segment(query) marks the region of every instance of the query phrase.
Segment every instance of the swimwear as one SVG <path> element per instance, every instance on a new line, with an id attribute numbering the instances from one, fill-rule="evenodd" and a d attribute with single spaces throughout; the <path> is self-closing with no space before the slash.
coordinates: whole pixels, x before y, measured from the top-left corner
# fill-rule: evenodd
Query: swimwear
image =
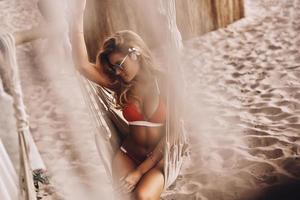
<path id="1" fill-rule="evenodd" d="M 127 103 L 124 108 L 123 107 L 122 113 L 125 119 L 128 121 L 129 125 L 144 126 L 152 127 L 156 127 L 163 126 L 166 119 L 166 108 L 160 96 L 159 98 L 159 102 L 158 106 L 156 110 L 152 115 L 151 117 L 147 119 L 143 114 L 139 112 L 135 104 L 131 103 Z M 160 93 L 157 81 L 156 79 L 156 83 L 158 94 Z"/>
<path id="2" fill-rule="evenodd" d="M 158 106 L 155 111 L 150 118 L 147 119 L 143 114 L 138 111 L 138 109 L 134 103 L 127 103 L 124 108 L 123 107 L 122 113 L 124 117 L 128 122 L 129 125 L 143 126 L 152 127 L 158 127 L 163 126 L 166 119 L 166 108 L 160 96 L 159 98 L 159 102 Z M 127 151 L 124 146 L 123 144 L 120 148 L 121 151 L 127 155 L 135 162 L 139 165 L 141 163 L 153 153 L 151 152 L 150 152 L 142 158 L 140 156 L 139 158 L 132 153 Z M 160 91 L 158 85 L 157 79 L 155 79 L 156 86 L 158 93 L 160 95 Z"/>
<path id="3" fill-rule="evenodd" d="M 163 103 L 161 99 L 159 99 L 159 104 L 156 110 L 149 119 L 146 119 L 146 117 L 138 111 L 138 110 L 135 104 L 131 103 L 128 103 L 123 109 L 123 115 L 125 119 L 129 122 L 129 125 L 146 126 L 162 126 L 165 121 L 166 117 L 165 109 L 165 105 Z"/>
<path id="4" fill-rule="evenodd" d="M 120 150 L 124 153 L 130 158 L 138 165 L 141 163 L 153 153 L 151 152 L 147 154 L 147 155 L 142 158 L 138 157 L 127 151 L 123 145 L 120 147 Z"/>

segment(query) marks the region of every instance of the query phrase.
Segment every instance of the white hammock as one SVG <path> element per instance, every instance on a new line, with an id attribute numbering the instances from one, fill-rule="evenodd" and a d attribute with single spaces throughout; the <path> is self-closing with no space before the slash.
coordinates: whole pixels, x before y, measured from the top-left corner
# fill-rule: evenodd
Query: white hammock
<path id="1" fill-rule="evenodd" d="M 35 189 L 33 183 L 33 178 L 32 171 L 36 169 L 46 169 L 41 157 L 33 140 L 29 129 L 29 125 L 28 116 L 26 113 L 25 108 L 19 76 L 17 60 L 16 59 L 16 53 L 14 37 L 10 34 L 0 34 L 1 54 L 3 58 L 2 62 L 0 62 L 0 81 L 2 80 L 4 88 L 5 88 L 7 93 L 12 96 L 13 100 L 13 104 L 17 123 L 17 127 L 19 142 L 20 164 L 20 171 L 19 184 L 18 184 L 20 188 L 19 192 L 21 197 L 30 200 L 35 199 L 36 197 Z"/>
<path id="2" fill-rule="evenodd" d="M 1 138 L 0 139 L 0 178 L 0 199 L 11 200 L 17 200 L 18 198 L 18 183 L 17 174 L 3 144 Z"/>

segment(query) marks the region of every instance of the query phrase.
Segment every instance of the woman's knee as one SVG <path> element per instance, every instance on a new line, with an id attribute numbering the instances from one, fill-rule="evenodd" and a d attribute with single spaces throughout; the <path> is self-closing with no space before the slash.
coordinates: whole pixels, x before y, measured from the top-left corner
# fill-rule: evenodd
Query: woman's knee
<path id="1" fill-rule="evenodd" d="M 154 200 L 153 194 L 150 194 L 152 193 L 148 190 L 146 189 L 148 188 L 144 188 L 138 187 L 140 188 L 136 188 L 135 192 L 134 190 L 134 195 L 136 200 Z"/>
<path id="2" fill-rule="evenodd" d="M 134 191 L 134 196 L 135 196 L 137 200 L 158 200 L 163 190 L 164 180 L 164 176 L 162 172 L 157 168 L 153 168 L 143 176 L 139 183 Z"/>

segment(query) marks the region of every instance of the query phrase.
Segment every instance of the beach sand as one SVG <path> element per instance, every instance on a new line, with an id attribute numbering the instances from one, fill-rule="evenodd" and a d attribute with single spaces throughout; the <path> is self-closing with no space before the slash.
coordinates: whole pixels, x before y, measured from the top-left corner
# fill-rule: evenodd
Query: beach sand
<path id="1" fill-rule="evenodd" d="M 283 199 L 300 199 L 299 181 L 300 175 L 300 49 L 300 2 L 291 0 L 285 1 L 270 1 L 247 1 L 246 8 L 247 17 L 227 27 L 190 40 L 185 44 L 183 69 L 186 82 L 187 94 L 185 99 L 187 103 L 186 123 L 192 145 L 190 162 L 186 162 L 182 173 L 167 199 L 229 199 Z"/>
<path id="2" fill-rule="evenodd" d="M 183 70 L 187 88 L 186 94 L 187 110 L 184 116 L 190 142 L 191 159 L 185 162 L 181 174 L 178 179 L 165 194 L 165 199 L 232 200 L 262 199 L 265 192 L 281 184 L 297 181 L 300 177 L 300 54 L 300 2 L 296 0 L 247 0 L 246 5 L 247 17 L 227 27 L 187 41 L 184 50 Z M 52 199 L 112 199 L 109 183 L 103 166 L 97 152 L 91 123 L 78 86 L 74 72 L 70 68 L 61 66 L 56 59 L 51 66 L 41 59 L 47 52 L 42 51 L 40 46 L 47 45 L 40 41 L 18 47 L 18 58 L 25 101 L 30 118 L 32 134 L 48 169 L 53 189 Z M 10 31 L 21 30 L 39 22 L 41 18 L 36 7 L 36 0 L 1 0 L 0 5 L 0 28 Z M 14 135 L 14 121 L 9 99 L 1 98 L 1 113 L 0 118 L 1 136 L 8 132 Z M 285 196 L 281 199 L 291 200 Z"/>

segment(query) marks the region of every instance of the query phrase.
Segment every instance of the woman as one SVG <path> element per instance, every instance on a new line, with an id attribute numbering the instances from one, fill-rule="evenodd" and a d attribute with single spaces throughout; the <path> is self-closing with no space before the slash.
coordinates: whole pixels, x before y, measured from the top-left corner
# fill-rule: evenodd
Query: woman
<path id="1" fill-rule="evenodd" d="M 163 155 L 162 151 L 163 145 L 164 124 L 166 116 L 165 111 L 165 107 L 159 85 L 160 73 L 153 66 L 153 60 L 149 49 L 140 37 L 135 33 L 131 31 L 119 31 L 112 36 L 106 39 L 100 51 L 97 56 L 95 64 L 89 62 L 83 35 L 83 17 L 86 0 L 76 0 L 73 5 L 73 12 L 74 20 L 71 26 L 70 31 L 71 40 L 74 64 L 79 71 L 88 79 L 115 92 L 115 101 L 118 108 L 122 109 L 123 115 L 129 123 L 130 129 L 130 133 L 116 154 L 113 161 L 113 174 L 115 183 L 118 187 L 120 192 L 127 193 L 132 192 L 136 199 L 159 199 L 162 192 L 164 184 L 163 165 Z"/>

